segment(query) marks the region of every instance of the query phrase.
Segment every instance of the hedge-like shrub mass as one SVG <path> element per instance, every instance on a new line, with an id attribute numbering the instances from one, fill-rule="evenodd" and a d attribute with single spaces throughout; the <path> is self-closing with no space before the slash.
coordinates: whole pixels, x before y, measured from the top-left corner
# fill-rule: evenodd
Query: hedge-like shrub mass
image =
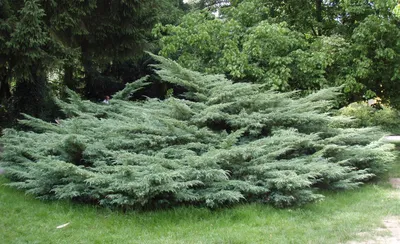
<path id="1" fill-rule="evenodd" d="M 400 119 L 400 115 L 397 110 L 388 106 L 380 104 L 379 108 L 375 108 L 364 103 L 353 103 L 343 108 L 339 112 L 339 114 L 356 118 L 351 125 L 354 127 L 358 127 L 379 126 L 392 133 L 396 134 L 400 134 L 400 127 L 399 123 Z"/>
<path id="2" fill-rule="evenodd" d="M 305 97 L 300 97 L 295 93 L 278 93 L 266 90 L 262 86 L 246 83 L 233 83 L 222 76 L 202 74 L 184 69 L 174 62 L 155 56 L 160 63 L 156 67 L 162 80 L 184 87 L 187 91 L 182 98 L 171 97 L 165 100 L 128 101 L 131 94 L 145 84 L 143 79 L 128 85 L 125 90 L 115 94 L 110 104 L 98 104 L 83 100 L 71 92 L 70 103 L 59 102 L 67 117 L 59 125 L 42 121 L 28 116 L 21 123 L 31 128 L 30 132 L 7 129 L 0 142 L 4 145 L 4 152 L 1 156 L 1 164 L 12 181 L 11 185 L 44 199 L 70 199 L 90 202 L 112 207 L 137 208 L 191 204 L 210 207 L 217 207 L 242 202 L 263 202 L 282 207 L 307 203 L 323 198 L 316 189 L 348 189 L 356 187 L 385 170 L 386 166 L 393 158 L 390 146 L 378 140 L 385 134 L 376 128 L 349 129 L 350 118 L 332 116 L 329 112 L 331 101 L 337 94 L 334 89 L 327 89 Z"/>

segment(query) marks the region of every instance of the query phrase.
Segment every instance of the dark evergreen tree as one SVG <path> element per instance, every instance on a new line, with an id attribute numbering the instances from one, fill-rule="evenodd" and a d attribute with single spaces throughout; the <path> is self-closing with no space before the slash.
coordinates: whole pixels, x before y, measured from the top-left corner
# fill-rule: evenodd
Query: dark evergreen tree
<path id="1" fill-rule="evenodd" d="M 177 7 L 183 2 L 174 0 L 152 1 L 120 0 L 106 1 L 100 0 L 78 1 L 8 0 L 1 0 L 0 5 L 0 104 L 9 111 L 13 111 L 16 117 L 22 112 L 48 119 L 54 119 L 52 96 L 47 77 L 57 72 L 63 76 L 63 85 L 69 88 L 82 93 L 88 97 L 100 99 L 106 94 L 122 89 L 124 85 L 119 78 L 109 76 L 109 67 L 130 60 L 139 61 L 144 49 L 152 49 L 150 31 L 156 22 L 172 23 L 182 13 Z M 56 89 L 63 91 L 63 86 Z M 169 17 L 164 12 L 169 12 Z"/>
<path id="2" fill-rule="evenodd" d="M 47 84 L 47 76 L 49 71 L 54 67 L 58 60 L 58 50 L 49 36 L 48 30 L 44 22 L 45 13 L 38 0 L 28 0 L 24 1 L 3 1 L 2 18 L 0 23 L 2 32 L 0 56 L 0 67 L 1 89 L 4 96 L 2 102 L 12 110 L 15 116 L 23 112 L 44 118 L 54 104 Z M 10 101 L 10 82 L 15 81 L 15 88 L 12 101 Z"/>
<path id="3" fill-rule="evenodd" d="M 110 66 L 118 65 L 126 61 L 137 62 L 143 54 L 143 50 L 148 50 L 152 49 L 151 37 L 150 32 L 156 22 L 174 23 L 180 14 L 179 5 L 182 1 L 169 0 L 157 1 L 153 0 L 147 1 L 124 1 L 118 0 L 106 1 L 102 0 L 80 1 L 66 1 L 46 2 L 44 8 L 48 14 L 47 21 L 51 26 L 52 30 L 65 46 L 71 48 L 69 57 L 70 61 L 64 65 L 64 82 L 65 86 L 76 91 L 81 90 L 86 97 L 94 99 L 102 98 L 106 93 L 121 88 L 122 84 L 117 85 L 122 81 L 108 75 Z M 81 68 L 82 74 L 78 74 Z M 164 12 L 168 12 L 168 17 Z M 74 50 L 79 52 L 74 54 Z"/>

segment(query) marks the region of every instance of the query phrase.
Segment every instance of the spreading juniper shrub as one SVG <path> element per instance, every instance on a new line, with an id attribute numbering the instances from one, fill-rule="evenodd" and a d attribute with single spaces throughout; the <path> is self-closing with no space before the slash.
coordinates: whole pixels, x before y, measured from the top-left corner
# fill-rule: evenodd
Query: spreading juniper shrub
<path id="1" fill-rule="evenodd" d="M 81 99 L 77 94 L 70 92 L 69 102 L 57 101 L 66 117 L 58 124 L 50 123 L 28 116 L 20 122 L 32 131 L 22 131 L 6 129 L 0 143 L 4 145 L 4 151 L 1 155 L 1 166 L 12 181 L 10 185 L 45 199 L 70 199 L 124 209 L 144 209 L 182 205 L 206 206 L 211 208 L 227 206 L 243 202 L 261 202 L 281 207 L 299 205 L 323 199 L 317 189 L 326 188 L 333 190 L 352 189 L 382 173 L 393 159 L 391 146 L 380 141 L 384 133 L 375 127 L 361 128 L 351 128 L 352 119 L 330 113 L 332 102 L 338 94 L 336 88 L 325 89 L 307 96 L 299 96 L 295 93 L 282 93 L 266 90 L 260 85 L 248 83 L 234 83 L 219 75 L 206 75 L 183 68 L 173 61 L 154 56 L 159 63 L 155 67 L 159 76 L 165 82 L 185 88 L 186 92 L 179 97 L 169 97 L 165 100 L 149 99 L 142 101 L 130 101 L 130 97 L 146 84 L 145 78 L 133 83 L 114 95 L 109 104 L 95 103 Z"/>

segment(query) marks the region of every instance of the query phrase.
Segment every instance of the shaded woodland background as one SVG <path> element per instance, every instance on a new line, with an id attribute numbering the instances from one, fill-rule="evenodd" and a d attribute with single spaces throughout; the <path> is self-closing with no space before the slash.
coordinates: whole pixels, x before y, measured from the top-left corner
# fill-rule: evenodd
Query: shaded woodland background
<path id="1" fill-rule="evenodd" d="M 126 84 L 146 75 L 151 75 L 151 84 L 136 99 L 144 96 L 164 98 L 169 91 L 178 94 L 183 92 L 182 88 L 161 83 L 148 65 L 154 62 L 144 51 L 150 51 L 176 60 L 186 68 L 207 73 L 220 73 L 237 82 L 241 81 L 262 84 L 278 91 L 301 90 L 305 94 L 329 87 L 342 86 L 344 95 L 338 103 L 338 108 L 354 102 L 377 97 L 386 105 L 396 108 L 400 105 L 398 94 L 400 74 L 398 70 L 400 41 L 399 20 L 397 15 L 399 8 L 396 0 L 350 0 L 310 1 L 240 0 L 232 1 L 204 0 L 185 3 L 181 0 L 143 1 L 113 1 L 90 0 L 81 1 L 1 0 L 0 6 L 0 113 L 2 126 L 15 125 L 15 121 L 23 113 L 50 121 L 63 116 L 54 102 L 54 97 L 66 99 L 66 87 L 77 92 L 84 98 L 94 101 L 102 101 L 106 95 L 111 95 L 124 88 Z"/>

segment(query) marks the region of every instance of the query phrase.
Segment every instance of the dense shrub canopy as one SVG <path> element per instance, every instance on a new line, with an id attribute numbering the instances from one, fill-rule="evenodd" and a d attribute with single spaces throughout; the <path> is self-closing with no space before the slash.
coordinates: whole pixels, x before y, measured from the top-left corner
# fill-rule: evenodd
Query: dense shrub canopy
<path id="1" fill-rule="evenodd" d="M 348 106 L 344 107 L 339 110 L 339 114 L 356 118 L 353 122 L 351 126 L 358 127 L 379 126 L 392 133 L 393 134 L 400 134 L 400 126 L 398 122 L 400 120 L 400 116 L 399 111 L 388 106 L 378 103 L 376 103 L 371 106 L 366 103 L 360 103 L 353 103 Z"/>
<path id="2" fill-rule="evenodd" d="M 244 201 L 270 203 L 281 207 L 302 204 L 321 199 L 318 189 L 351 189 L 384 171 L 386 166 L 392 159 L 391 146 L 378 141 L 384 135 L 378 128 L 348 129 L 351 119 L 330 115 L 331 100 L 338 96 L 334 88 L 323 90 L 302 98 L 295 93 L 278 93 L 264 89 L 262 85 L 247 83 L 233 83 L 219 75 L 206 75 L 183 68 L 173 61 L 154 56 L 161 63 L 155 67 L 162 80 L 184 87 L 186 91 L 182 97 L 170 97 L 165 100 L 150 99 L 137 102 L 127 101 L 132 94 L 146 84 L 144 78 L 127 86 L 124 90 L 114 95 L 109 104 L 98 104 L 82 100 L 74 93 L 70 92 L 70 103 L 58 101 L 67 118 L 58 125 L 27 116 L 21 123 L 32 131 L 6 130 L 0 142 L 4 144 L 4 152 L 1 156 L 1 164 L 12 181 L 11 185 L 45 199 L 70 199 L 92 202 L 107 206 L 135 208 L 192 204 L 210 207 L 217 207 Z"/>

